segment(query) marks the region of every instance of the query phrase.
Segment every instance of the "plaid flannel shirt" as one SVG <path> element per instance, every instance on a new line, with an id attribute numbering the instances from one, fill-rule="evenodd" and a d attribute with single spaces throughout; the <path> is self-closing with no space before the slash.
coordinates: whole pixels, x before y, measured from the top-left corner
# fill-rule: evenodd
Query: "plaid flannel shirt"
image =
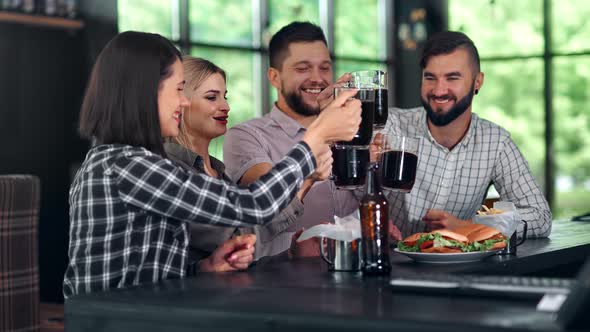
<path id="1" fill-rule="evenodd" d="M 187 268 L 189 239 L 188 222 L 233 226 L 243 226 L 267 223 L 287 205 L 295 195 L 303 180 L 315 170 L 315 160 L 308 146 L 301 142 L 270 172 L 247 188 L 239 188 L 230 182 L 186 170 L 169 160 L 140 147 L 121 145 L 100 145 L 91 149 L 78 172 L 70 189 L 70 226 L 69 263 L 65 274 L 63 286 L 65 297 L 75 294 L 97 291 L 159 281 L 164 279 L 185 277 Z"/>
<path id="2" fill-rule="evenodd" d="M 422 218 L 429 209 L 442 209 L 461 219 L 472 218 L 480 207 L 486 195 L 489 184 L 493 183 L 502 200 L 514 203 L 521 218 L 528 223 L 527 237 L 545 237 L 550 234 L 552 218 L 547 201 L 531 173 L 528 164 L 506 130 L 492 122 L 479 118 L 476 114 L 472 114 L 470 126 L 465 136 L 451 151 L 437 143 L 428 129 L 425 110 L 421 107 L 412 109 L 390 108 L 387 126 L 383 132 L 420 138 L 416 179 L 412 191 L 407 194 L 385 190 L 384 193 L 390 203 L 390 217 L 404 236 L 427 230 Z M 522 224 L 517 230 L 522 236 Z"/>

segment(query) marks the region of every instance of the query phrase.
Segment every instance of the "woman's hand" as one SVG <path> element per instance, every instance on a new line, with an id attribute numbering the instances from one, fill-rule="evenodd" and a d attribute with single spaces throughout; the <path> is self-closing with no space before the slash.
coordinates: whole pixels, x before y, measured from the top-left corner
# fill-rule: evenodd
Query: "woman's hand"
<path id="1" fill-rule="evenodd" d="M 199 262 L 199 270 L 205 272 L 222 272 L 240 270 L 246 269 L 253 260 L 254 256 L 254 245 L 256 241 L 256 235 L 252 234 L 237 236 L 226 241 L 220 246 L 208 257 L 200 261 Z"/>
<path id="2" fill-rule="evenodd" d="M 303 203 L 304 198 L 311 188 L 316 181 L 322 181 L 328 179 L 331 173 L 333 161 L 331 150 L 326 144 L 325 151 L 320 154 L 316 160 L 317 164 L 316 170 L 309 177 L 305 179 L 301 186 L 300 190 L 297 192 L 296 197 Z"/>
<path id="3" fill-rule="evenodd" d="M 303 139 L 310 147 L 317 161 L 319 157 L 325 150 L 328 143 L 335 141 L 349 141 L 353 139 L 358 130 L 361 120 L 361 102 L 357 99 L 353 99 L 357 92 L 356 88 L 344 91 L 321 112 L 314 122 L 310 124 L 303 138 Z"/>
<path id="4" fill-rule="evenodd" d="M 309 177 L 314 181 L 322 181 L 327 179 L 330 177 L 332 168 L 333 160 L 332 152 L 330 148 L 326 144 L 326 147 L 322 153 L 316 158 L 317 166 L 315 172 Z"/>

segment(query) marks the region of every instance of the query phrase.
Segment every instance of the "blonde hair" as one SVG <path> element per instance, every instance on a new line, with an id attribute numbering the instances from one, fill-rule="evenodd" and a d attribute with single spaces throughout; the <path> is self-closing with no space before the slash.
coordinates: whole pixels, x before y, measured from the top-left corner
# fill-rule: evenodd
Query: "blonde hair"
<path id="1" fill-rule="evenodd" d="M 220 74 L 226 82 L 226 75 L 225 71 L 210 61 L 202 58 L 184 55 L 182 59 L 183 64 L 185 81 L 184 93 L 192 106 L 192 99 L 195 92 L 207 78 L 214 74 Z M 174 138 L 176 142 L 192 150 L 192 145 L 187 136 L 187 130 L 185 121 L 188 121 L 190 114 L 190 105 L 188 109 L 184 110 L 182 116 L 179 129 L 179 135 Z"/>

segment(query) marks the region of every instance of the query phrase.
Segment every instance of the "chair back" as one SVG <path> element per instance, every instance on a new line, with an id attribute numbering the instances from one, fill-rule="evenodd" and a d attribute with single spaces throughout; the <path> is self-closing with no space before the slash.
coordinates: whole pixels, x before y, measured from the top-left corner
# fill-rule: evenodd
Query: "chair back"
<path id="1" fill-rule="evenodd" d="M 40 181 L 38 177 L 31 175 L 0 175 L 0 317 L 0 331 L 38 331 L 40 326 L 39 313 L 39 284 L 38 261 L 38 224 L 40 204 Z"/>

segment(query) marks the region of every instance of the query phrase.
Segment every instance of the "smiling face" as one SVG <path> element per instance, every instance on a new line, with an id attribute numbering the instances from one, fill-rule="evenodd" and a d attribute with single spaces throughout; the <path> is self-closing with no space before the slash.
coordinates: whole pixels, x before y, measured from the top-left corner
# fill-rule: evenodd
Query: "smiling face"
<path id="1" fill-rule="evenodd" d="M 479 72 L 476 73 L 470 61 L 469 54 L 466 50 L 459 48 L 448 54 L 444 54 L 431 57 L 423 70 L 421 93 L 422 103 L 426 110 L 429 121 L 436 126 L 445 126 L 452 122 L 470 109 L 475 89 L 479 90 L 483 82 L 483 74 Z"/>
<path id="2" fill-rule="evenodd" d="M 319 114 L 320 110 L 317 101 L 318 94 L 332 82 L 332 64 L 328 48 L 322 41 L 316 41 L 312 42 L 297 42 L 289 44 L 288 55 L 283 62 L 281 68 L 271 68 L 269 71 L 269 78 L 273 86 L 279 90 L 279 107 L 284 108 L 285 106 L 294 112 L 304 116 L 310 116 Z"/>
<path id="3" fill-rule="evenodd" d="M 171 67 L 171 75 L 167 78 L 161 81 L 158 93 L 158 109 L 161 133 L 162 137 L 176 137 L 179 133 L 180 118 L 182 113 L 182 109 L 188 107 L 189 103 L 184 94 L 184 78 L 183 67 L 181 62 L 178 58 Z"/>
<path id="4" fill-rule="evenodd" d="M 196 137 L 202 137 L 209 140 L 225 134 L 227 127 L 228 114 L 230 109 L 226 97 L 227 92 L 225 79 L 218 73 L 214 73 L 205 79 L 192 94 L 190 103 L 190 107 L 183 116 L 183 126 L 189 136 Z"/>

